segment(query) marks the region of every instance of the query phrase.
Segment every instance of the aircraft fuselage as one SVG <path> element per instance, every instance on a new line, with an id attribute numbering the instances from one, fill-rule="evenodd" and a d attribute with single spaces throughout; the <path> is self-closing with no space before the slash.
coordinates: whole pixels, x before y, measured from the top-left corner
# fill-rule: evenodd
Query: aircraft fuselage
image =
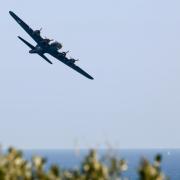
<path id="1" fill-rule="evenodd" d="M 37 45 L 34 49 L 30 50 L 29 53 L 34 54 L 35 53 L 40 54 L 44 54 L 45 53 L 43 48 L 41 46 Z"/>

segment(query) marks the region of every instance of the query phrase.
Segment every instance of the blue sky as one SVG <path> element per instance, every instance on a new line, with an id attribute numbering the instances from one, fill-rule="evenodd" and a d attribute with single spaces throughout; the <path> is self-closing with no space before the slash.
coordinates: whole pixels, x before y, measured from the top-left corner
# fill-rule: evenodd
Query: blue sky
<path id="1" fill-rule="evenodd" d="M 5 147 L 12 145 L 21 148 L 75 148 L 106 147 L 110 146 L 116 148 L 175 148 L 180 147 L 179 137 L 180 101 L 180 34 L 180 2 L 176 0 L 153 0 L 149 1 L 139 0 L 111 0 L 88 1 L 78 0 L 31 1 L 17 0 L 12 1 L 8 0 L 1 3 L 0 19 L 1 35 L 0 96 L 0 143 Z M 18 40 L 16 36 L 19 35 L 35 45 L 33 41 L 8 14 L 9 9 L 14 11 L 35 30 L 43 27 L 43 35 L 57 40 L 63 43 L 64 50 L 69 50 L 72 57 L 81 59 L 78 65 L 95 77 L 94 81 L 89 80 L 75 72 L 53 58 L 49 57 L 55 64 L 50 65 L 36 55 L 30 55 L 27 47 Z"/>

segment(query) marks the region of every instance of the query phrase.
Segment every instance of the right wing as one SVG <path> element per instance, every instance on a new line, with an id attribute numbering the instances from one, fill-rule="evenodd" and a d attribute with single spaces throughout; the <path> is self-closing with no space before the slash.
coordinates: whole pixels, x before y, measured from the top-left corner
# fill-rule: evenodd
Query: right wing
<path id="1" fill-rule="evenodd" d="M 40 36 L 38 36 L 35 34 L 34 33 L 33 29 L 32 29 L 22 20 L 14 13 L 11 11 L 9 11 L 10 14 L 21 27 L 31 36 L 31 38 L 35 40 L 37 44 L 38 43 L 43 40 L 42 39 Z"/>
<path id="2" fill-rule="evenodd" d="M 57 59 L 68 66 L 76 71 L 87 78 L 92 80 L 95 79 L 86 72 L 78 66 L 77 67 L 74 63 L 70 63 L 69 58 L 68 60 L 65 56 L 64 58 L 61 53 L 57 52 L 48 52 L 49 54 Z"/>

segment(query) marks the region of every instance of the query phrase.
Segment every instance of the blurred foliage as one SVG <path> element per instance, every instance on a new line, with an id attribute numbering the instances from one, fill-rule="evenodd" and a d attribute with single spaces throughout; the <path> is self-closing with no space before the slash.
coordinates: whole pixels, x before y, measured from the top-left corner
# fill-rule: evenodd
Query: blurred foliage
<path id="1" fill-rule="evenodd" d="M 160 167 L 161 163 L 162 157 L 159 153 L 155 158 L 154 163 L 152 166 L 149 161 L 144 158 L 141 161 L 141 163 L 139 169 L 139 179 L 142 180 L 165 180 L 170 178 L 164 177 L 166 176 L 162 173 L 161 169 L 161 165 Z"/>
<path id="2" fill-rule="evenodd" d="M 0 159 L 0 180 L 124 180 L 129 178 L 122 177 L 124 171 L 128 170 L 127 164 L 125 160 L 118 160 L 117 158 L 113 157 L 106 158 L 105 162 L 101 161 L 98 159 L 96 151 L 92 150 L 89 153 L 84 159 L 84 160 L 78 169 L 74 170 L 68 169 L 62 169 L 56 165 L 52 165 L 47 171 L 45 171 L 46 159 L 42 158 L 43 157 L 34 156 L 31 161 L 28 161 L 23 158 L 22 152 L 13 148 L 9 148 L 9 149 L 5 154 L 1 152 Z M 161 159 L 162 159 L 161 155 L 157 155 L 153 164 L 151 164 L 147 159 L 142 159 L 138 172 L 139 180 L 163 180 L 167 179 L 163 173 L 162 173 L 160 165 L 161 165 Z"/>

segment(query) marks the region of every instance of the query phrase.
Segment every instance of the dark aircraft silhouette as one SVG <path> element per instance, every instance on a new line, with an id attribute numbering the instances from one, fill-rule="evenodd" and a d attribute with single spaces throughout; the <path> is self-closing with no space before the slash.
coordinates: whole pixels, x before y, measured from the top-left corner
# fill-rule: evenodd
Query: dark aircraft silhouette
<path id="1" fill-rule="evenodd" d="M 43 54 L 47 53 L 54 57 L 65 64 L 81 74 L 90 79 L 94 79 L 91 76 L 79 67 L 74 64 L 76 63 L 74 62 L 79 61 L 72 58 L 67 58 L 66 55 L 69 52 L 59 52 L 58 50 L 62 48 L 62 45 L 56 41 L 51 43 L 49 42 L 53 41 L 53 40 L 46 38 L 42 38 L 41 35 L 41 30 L 43 29 L 38 30 L 34 30 L 32 29 L 22 20 L 14 13 L 11 11 L 9 11 L 10 14 L 21 27 L 26 31 L 37 44 L 36 46 L 31 45 L 31 44 L 22 38 L 23 37 L 18 36 L 19 39 L 24 43 L 31 49 L 29 52 L 30 53 L 35 53 L 39 55 L 45 60 L 49 63 L 52 64 L 52 62 Z"/>

